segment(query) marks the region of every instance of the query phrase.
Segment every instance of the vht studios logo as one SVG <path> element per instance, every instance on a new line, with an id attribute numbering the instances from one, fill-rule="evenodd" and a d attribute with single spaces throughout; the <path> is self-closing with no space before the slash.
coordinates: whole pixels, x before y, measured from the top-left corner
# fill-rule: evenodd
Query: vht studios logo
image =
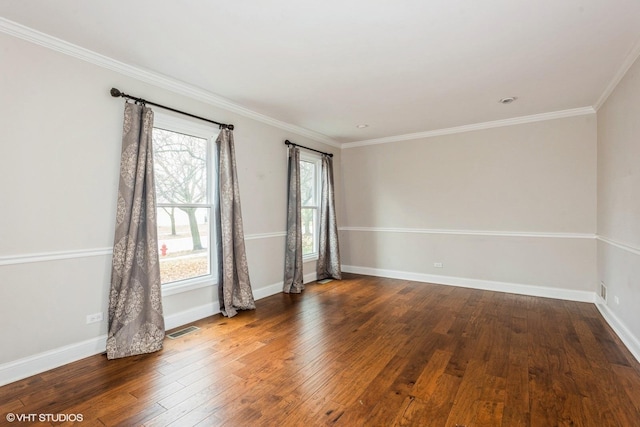
<path id="1" fill-rule="evenodd" d="M 9 422 L 83 422 L 83 414 L 34 414 L 36 413 L 22 414 L 8 413 L 5 418 Z"/>

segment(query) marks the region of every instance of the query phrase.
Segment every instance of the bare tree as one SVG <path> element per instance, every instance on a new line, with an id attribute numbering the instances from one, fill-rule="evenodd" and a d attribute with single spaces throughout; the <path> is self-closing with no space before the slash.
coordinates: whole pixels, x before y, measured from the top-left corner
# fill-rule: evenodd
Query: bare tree
<path id="1" fill-rule="evenodd" d="M 192 205 L 206 202 L 207 188 L 207 140 L 160 129 L 154 129 L 153 135 L 154 145 L 154 160 L 156 188 L 158 203 L 177 204 L 175 207 L 186 213 L 188 217 L 193 246 L 193 251 L 203 249 L 200 237 L 196 215 L 197 207 L 179 205 Z M 175 228 L 175 217 L 171 214 L 172 224 L 172 233 Z"/>
<path id="2" fill-rule="evenodd" d="M 313 206 L 316 200 L 315 193 L 316 189 L 315 180 L 315 164 L 303 160 L 300 163 L 301 196 L 301 219 L 303 247 L 303 253 L 308 253 L 313 251 L 313 225 L 316 209 L 304 208 L 307 206 Z"/>
<path id="3" fill-rule="evenodd" d="M 175 210 L 175 208 L 174 207 L 166 208 L 168 207 L 162 207 L 163 211 L 169 216 L 171 225 L 171 233 L 172 237 L 177 235 L 176 229 Z"/>

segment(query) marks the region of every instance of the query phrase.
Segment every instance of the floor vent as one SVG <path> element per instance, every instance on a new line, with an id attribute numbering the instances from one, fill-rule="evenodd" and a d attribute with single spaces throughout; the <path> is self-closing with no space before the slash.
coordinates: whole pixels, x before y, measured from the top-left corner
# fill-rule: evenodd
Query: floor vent
<path id="1" fill-rule="evenodd" d="M 607 301 L 607 288 L 604 282 L 600 282 L 600 297 L 605 301 Z"/>
<path id="2" fill-rule="evenodd" d="M 167 337 L 171 339 L 176 339 L 183 336 L 201 329 L 195 326 L 189 326 L 189 327 L 167 334 Z"/>
<path id="3" fill-rule="evenodd" d="M 319 284 L 325 284 L 330 282 L 334 280 L 332 279 L 323 279 L 316 282 Z"/>

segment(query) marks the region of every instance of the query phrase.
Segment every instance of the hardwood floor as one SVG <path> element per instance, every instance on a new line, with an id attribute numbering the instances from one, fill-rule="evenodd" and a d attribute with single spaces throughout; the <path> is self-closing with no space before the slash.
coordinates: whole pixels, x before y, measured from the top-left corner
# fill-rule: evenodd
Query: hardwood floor
<path id="1" fill-rule="evenodd" d="M 174 340 L 165 340 L 165 349 L 158 353 L 108 362 L 101 354 L 0 388 L 0 425 L 26 425 L 30 423 L 7 423 L 5 414 L 82 414 L 82 425 L 215 426 L 405 426 L 617 426 L 640 427 L 640 366 L 614 334 L 592 304 L 573 302 L 346 274 L 345 280 L 309 285 L 302 295 L 279 294 L 257 302 L 258 308 L 229 319 L 217 315 L 195 323 L 201 330 Z"/>

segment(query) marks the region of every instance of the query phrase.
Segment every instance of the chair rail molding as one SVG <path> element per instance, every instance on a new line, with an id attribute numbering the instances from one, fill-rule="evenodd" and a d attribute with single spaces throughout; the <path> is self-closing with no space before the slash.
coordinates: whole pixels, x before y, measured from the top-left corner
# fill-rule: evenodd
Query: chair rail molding
<path id="1" fill-rule="evenodd" d="M 560 238 L 583 239 L 595 239 L 597 234 L 584 233 L 539 232 L 519 231 L 474 230 L 454 229 L 433 229 L 411 228 L 375 227 L 358 227 L 346 226 L 344 227 L 339 227 L 339 231 L 374 232 L 397 233 L 424 234 L 466 235 L 474 235 L 500 237 L 521 237 L 544 238 Z"/>

